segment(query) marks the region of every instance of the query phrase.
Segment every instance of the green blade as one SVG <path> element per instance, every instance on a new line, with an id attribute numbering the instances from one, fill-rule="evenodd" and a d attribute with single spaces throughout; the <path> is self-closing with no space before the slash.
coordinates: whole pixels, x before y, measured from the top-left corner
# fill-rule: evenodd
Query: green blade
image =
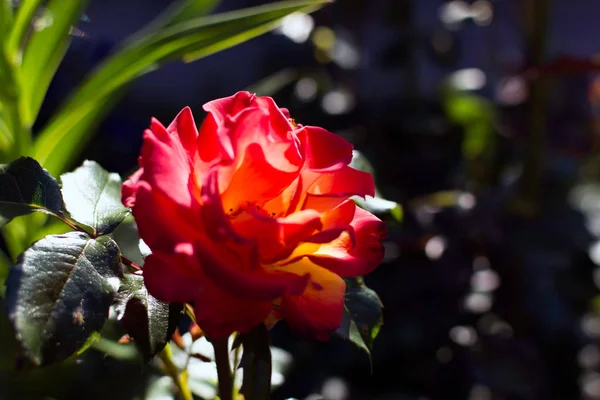
<path id="1" fill-rule="evenodd" d="M 49 26 L 39 31 L 34 30 L 24 50 L 20 81 L 21 85 L 21 94 L 19 108 L 23 125 L 28 127 L 32 126 L 36 118 L 51 81 L 66 51 L 71 40 L 70 31 L 71 27 L 81 16 L 87 0 L 51 0 L 48 4 L 45 11 Z"/>
<path id="2" fill-rule="evenodd" d="M 20 2 L 14 21 L 14 23 L 6 41 L 6 53 L 11 62 L 15 62 L 18 57 L 19 57 L 20 47 L 24 39 L 27 32 L 32 25 L 32 21 L 36 12 L 42 3 L 42 0 L 24 0 Z M 4 1 L 4 3 L 9 3 L 8 1 Z"/>
<path id="3" fill-rule="evenodd" d="M 93 125 L 98 122 L 98 115 L 102 114 L 102 102 L 106 108 L 114 104 L 116 93 L 135 78 L 157 68 L 162 62 L 178 59 L 192 61 L 251 39 L 275 27 L 286 16 L 295 12 L 310 12 L 329 2 L 329 0 L 305 0 L 301 1 L 287 1 L 201 18 L 190 18 L 174 24 L 163 24 L 160 30 L 153 32 L 124 48 L 101 65 L 85 82 L 40 135 L 35 145 L 34 152 L 35 156 L 52 174 L 60 174 L 77 159 L 77 149 L 91 137 Z"/>

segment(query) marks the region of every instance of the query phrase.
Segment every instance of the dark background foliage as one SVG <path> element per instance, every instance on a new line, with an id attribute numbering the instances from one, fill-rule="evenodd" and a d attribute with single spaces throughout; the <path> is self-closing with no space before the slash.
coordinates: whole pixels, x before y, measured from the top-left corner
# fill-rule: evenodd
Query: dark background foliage
<path id="1" fill-rule="evenodd" d="M 390 219 L 386 262 L 365 280 L 383 298 L 385 323 L 374 346 L 372 375 L 366 354 L 338 338 L 324 344 L 297 340 L 282 323 L 272 331 L 273 344 L 290 350 L 296 362 L 284 385 L 273 394 L 276 399 L 323 393 L 331 399 L 600 399 L 600 300 L 598 296 L 600 252 L 598 245 L 600 200 L 597 159 L 599 83 L 593 58 L 600 47 L 597 18 L 600 7 L 595 0 L 493 0 L 463 1 L 425 0 L 340 0 L 314 14 L 312 36 L 299 44 L 284 34 L 271 33 L 193 64 L 175 63 L 139 79 L 100 128 L 81 158 L 97 160 L 104 168 L 126 175 L 134 169 L 143 133 L 153 115 L 166 125 L 183 106 L 190 105 L 199 124 L 203 118 L 202 103 L 244 89 L 275 73 L 278 88 L 270 94 L 301 123 L 322 126 L 347 138 L 374 164 L 378 186 L 385 197 L 403 204 L 405 216 L 401 224 Z M 140 28 L 172 2 L 168 0 L 101 0 L 91 4 L 44 103 L 39 123 L 44 122 L 81 78 L 129 34 Z M 56 398 L 131 398 L 137 383 L 126 384 L 128 376 L 136 383 L 147 371 L 139 366 L 124 365 L 91 350 L 82 365 L 54 369 L 69 376 Z M 453 77 L 458 86 L 471 86 L 476 101 L 464 103 L 440 90 L 445 79 Z M 261 0 L 222 0 L 219 11 L 266 3 Z M 467 151 L 467 143 L 477 143 L 475 153 Z M 89 387 L 99 388 L 88 397 Z"/>

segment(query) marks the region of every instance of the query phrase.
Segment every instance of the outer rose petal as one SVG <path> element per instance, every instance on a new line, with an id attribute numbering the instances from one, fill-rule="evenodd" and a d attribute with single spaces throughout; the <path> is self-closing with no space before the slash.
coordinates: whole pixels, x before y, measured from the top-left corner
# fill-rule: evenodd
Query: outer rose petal
<path id="1" fill-rule="evenodd" d="M 313 185 L 308 188 L 308 193 L 314 195 L 344 197 L 347 198 L 354 195 L 358 195 L 363 197 L 366 195 L 374 196 L 375 188 L 374 181 L 372 175 L 368 173 L 354 169 L 347 166 L 338 171 L 325 173 L 320 176 Z"/>
<path id="2" fill-rule="evenodd" d="M 335 274 L 314 264 L 309 259 L 302 259 L 292 264 L 286 265 L 286 269 L 292 270 L 296 273 L 309 273 L 311 277 L 311 283 L 301 295 L 284 295 L 281 302 L 280 310 L 282 318 L 290 325 L 295 332 L 302 336 L 313 337 L 319 340 L 327 340 L 340 326 L 343 313 L 344 297 L 346 284 L 342 278 Z"/>
<path id="3" fill-rule="evenodd" d="M 211 101 L 207 103 L 203 106 L 204 110 L 212 114 L 216 124 L 219 129 L 228 128 L 229 120 L 242 111 L 247 108 L 253 107 L 267 111 L 271 118 L 271 124 L 276 133 L 286 136 L 289 131 L 293 130 L 293 127 L 286 116 L 270 97 L 259 97 L 251 93 L 242 91 L 237 93 L 232 96 Z"/>
<path id="4" fill-rule="evenodd" d="M 272 301 L 255 301 L 251 299 L 243 299 L 232 296 L 229 291 L 222 290 L 215 285 L 208 285 L 203 292 L 197 294 L 196 300 L 194 302 L 195 316 L 198 323 L 209 338 L 214 339 L 228 336 L 234 332 L 247 332 L 265 320 L 269 314 L 272 306 Z"/>
<path id="5" fill-rule="evenodd" d="M 171 124 L 167 128 L 167 130 L 170 134 L 178 136 L 182 145 L 187 152 L 191 160 L 193 160 L 197 151 L 197 145 L 198 133 L 190 107 L 185 107 L 175 118 Z"/>
<path id="6" fill-rule="evenodd" d="M 197 185 L 193 176 L 191 161 L 178 136 L 169 133 L 158 121 L 153 119 L 150 130 L 145 131 L 141 154 L 141 165 L 144 169 L 144 180 L 180 205 L 191 208 L 196 200 L 192 194 L 196 192 Z"/>
<path id="7" fill-rule="evenodd" d="M 316 264 L 325 268 L 343 277 L 352 277 L 365 275 L 371 272 L 382 262 L 384 255 L 384 248 L 380 240 L 385 236 L 386 224 L 362 208 L 356 207 L 354 218 L 350 225 L 352 229 L 350 233 L 345 232 L 338 238 L 329 243 L 321 244 L 306 243 L 297 247 L 287 262 L 293 262 L 303 257 L 307 257 Z"/>
<path id="8" fill-rule="evenodd" d="M 331 210 L 317 208 L 317 210 L 323 213 L 321 220 L 323 227 L 322 231 L 304 239 L 305 242 L 318 243 L 328 243 L 333 241 L 339 237 L 342 232 L 348 232 L 354 244 L 354 231 L 350 224 L 354 217 L 356 208 L 356 204 L 351 200 L 347 200 L 342 203 Z"/>
<path id="9" fill-rule="evenodd" d="M 144 282 L 148 290 L 153 296 L 162 301 L 181 303 L 195 301 L 199 287 L 203 284 L 203 280 L 198 279 L 198 271 L 201 271 L 199 264 L 195 266 L 190 265 L 188 257 L 184 254 L 168 253 L 157 251 L 147 257 L 144 264 L 143 271 Z"/>
<path id="10" fill-rule="evenodd" d="M 123 183 L 121 191 L 121 196 L 122 202 L 125 206 L 132 209 L 135 205 L 139 181 L 143 174 L 143 168 L 140 168 L 135 172 Z"/>
<path id="11" fill-rule="evenodd" d="M 351 162 L 353 146 L 347 141 L 341 137 L 319 127 L 305 126 L 297 132 L 301 145 L 304 151 L 305 167 L 312 170 L 331 171 L 338 170 L 346 166 Z"/>
<path id="12" fill-rule="evenodd" d="M 203 275 L 198 261 L 194 256 L 183 251 L 177 251 L 171 254 L 154 253 L 147 258 L 144 267 L 144 280 L 149 291 L 159 300 L 173 302 L 189 302 L 194 304 L 196 318 L 205 333 L 212 338 L 227 336 L 235 331 L 244 332 L 249 330 L 264 320 L 270 311 L 271 301 L 256 301 L 237 298 L 217 286 L 209 279 Z"/>
<path id="13" fill-rule="evenodd" d="M 202 227 L 202 221 L 199 216 L 188 212 L 183 208 L 179 207 L 173 200 L 152 188 L 147 182 L 141 181 L 138 186 L 135 206 L 133 212 L 138 228 L 139 234 L 152 251 L 163 250 L 171 253 L 177 244 L 198 240 L 200 233 L 197 229 Z"/>

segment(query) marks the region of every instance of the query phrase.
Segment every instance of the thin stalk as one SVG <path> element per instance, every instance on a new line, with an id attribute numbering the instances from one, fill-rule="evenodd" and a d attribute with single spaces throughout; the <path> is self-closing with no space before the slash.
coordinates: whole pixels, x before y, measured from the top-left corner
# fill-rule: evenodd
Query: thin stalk
<path id="1" fill-rule="evenodd" d="M 163 363 L 165 371 L 173 380 L 179 390 L 179 394 L 182 400 L 193 400 L 192 394 L 187 384 L 186 376 L 184 373 L 180 374 L 178 369 L 173 362 L 172 357 L 172 352 L 170 348 L 170 344 L 168 342 L 164 349 L 159 353 L 159 357 Z"/>

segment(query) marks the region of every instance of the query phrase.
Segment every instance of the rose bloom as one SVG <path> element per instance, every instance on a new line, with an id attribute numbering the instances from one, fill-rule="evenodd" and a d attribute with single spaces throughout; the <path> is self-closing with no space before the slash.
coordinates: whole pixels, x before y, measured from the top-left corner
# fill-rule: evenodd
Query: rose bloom
<path id="1" fill-rule="evenodd" d="M 245 332 L 264 322 L 269 325 L 282 318 L 300 335 L 325 340 L 340 326 L 343 313 L 345 282 L 341 277 L 353 277 L 370 273 L 382 260 L 384 251 L 381 240 L 385 232 L 385 224 L 368 212 L 357 207 L 350 196 L 374 195 L 374 183 L 371 175 L 348 166 L 352 157 L 352 145 L 342 138 L 321 128 L 297 125 L 270 97 L 258 97 L 247 92 L 239 92 L 233 96 L 208 102 L 203 108 L 208 114 L 198 132 L 190 108 L 185 108 L 167 128 L 154 119 L 144 134 L 138 170 L 123 185 L 122 194 L 124 205 L 132 208 L 140 236 L 153 252 L 145 260 L 143 275 L 149 293 L 165 302 L 186 302 L 194 305 L 197 322 L 210 338 L 218 338 L 235 332 Z"/>

